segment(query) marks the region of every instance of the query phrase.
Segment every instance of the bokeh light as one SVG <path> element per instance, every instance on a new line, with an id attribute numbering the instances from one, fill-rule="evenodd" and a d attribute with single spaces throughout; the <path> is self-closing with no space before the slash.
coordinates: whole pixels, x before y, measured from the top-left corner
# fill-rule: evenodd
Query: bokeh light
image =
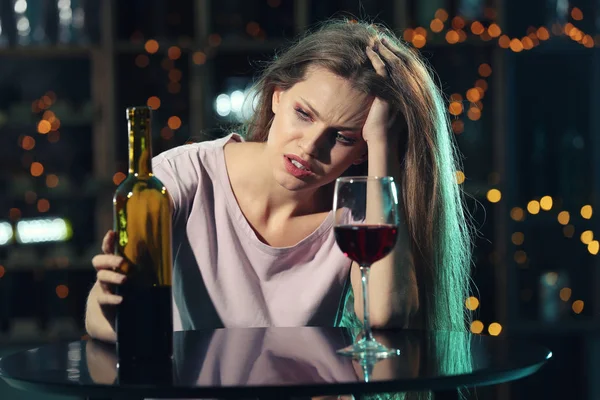
<path id="1" fill-rule="evenodd" d="M 522 232 L 514 232 L 511 236 L 511 240 L 514 245 L 522 245 L 524 242 L 524 233 Z"/>
<path id="2" fill-rule="evenodd" d="M 69 290 L 67 286 L 63 284 L 59 285 L 58 285 L 55 290 L 57 295 L 60 299 L 65 299 L 69 294 Z"/>
<path id="3" fill-rule="evenodd" d="M 167 122 L 169 128 L 175 130 L 180 128 L 182 123 L 181 119 L 179 117 L 175 116 L 171 116 L 168 120 L 168 124 Z"/>
<path id="4" fill-rule="evenodd" d="M 157 52 L 159 49 L 159 44 L 156 40 L 152 39 L 149 39 L 145 44 L 145 49 L 149 54 L 153 54 Z"/>
<path id="5" fill-rule="evenodd" d="M 566 302 L 571 298 L 572 292 L 571 288 L 565 287 L 560 290 L 559 295 L 562 301 Z"/>
<path id="6" fill-rule="evenodd" d="M 502 196 L 500 191 L 497 189 L 490 189 L 487 193 L 487 199 L 492 203 L 498 203 L 501 199 Z"/>
<path id="7" fill-rule="evenodd" d="M 582 207 L 580 211 L 581 216 L 585 219 L 591 219 L 591 218 L 593 214 L 593 210 L 591 205 L 586 205 Z"/>
<path id="8" fill-rule="evenodd" d="M 126 175 L 122 172 L 118 172 L 113 175 L 113 182 L 115 185 L 119 185 L 126 177 Z"/>
<path id="9" fill-rule="evenodd" d="M 492 336 L 497 336 L 501 333 L 502 329 L 502 327 L 499 323 L 495 322 L 492 322 L 488 327 L 488 333 Z"/>
<path id="10" fill-rule="evenodd" d="M 479 300 L 475 297 L 471 296 L 465 301 L 465 305 L 467 309 L 472 311 L 476 310 L 479 306 Z"/>
<path id="11" fill-rule="evenodd" d="M 512 207 L 510 214 L 512 219 L 516 221 L 523 221 L 525 218 L 525 214 L 523 209 L 519 207 L 514 207 L 513 209 Z"/>
<path id="12" fill-rule="evenodd" d="M 584 307 L 584 301 L 580 300 L 575 300 L 572 305 L 572 309 L 574 313 L 579 314 L 583 311 Z"/>
<path id="13" fill-rule="evenodd" d="M 553 205 L 553 201 L 552 197 L 548 196 L 543 196 L 540 200 L 540 206 L 542 210 L 548 211 L 551 209 Z"/>
<path id="14" fill-rule="evenodd" d="M 38 162 L 33 162 L 30 167 L 30 172 L 32 176 L 37 177 L 41 176 L 43 174 L 44 170 L 44 168 L 42 164 Z"/>
<path id="15" fill-rule="evenodd" d="M 471 332 L 475 334 L 479 334 L 483 331 L 484 327 L 484 325 L 481 321 L 477 320 L 475 320 L 471 323 L 470 330 Z"/>
<path id="16" fill-rule="evenodd" d="M 527 205 L 527 209 L 529 213 L 534 215 L 539 213 L 540 209 L 540 205 L 539 201 L 535 200 L 531 200 Z"/>
<path id="17" fill-rule="evenodd" d="M 558 222 L 562 225 L 566 225 L 569 223 L 570 219 L 570 213 L 567 211 L 562 211 L 558 214 L 557 218 Z"/>
<path id="18" fill-rule="evenodd" d="M 587 245 L 591 243 L 594 238 L 594 235 L 592 231 L 591 230 L 587 230 L 583 232 L 582 232 L 580 236 L 580 239 L 582 243 Z"/>
<path id="19" fill-rule="evenodd" d="M 154 110 L 156 110 L 160 108 L 161 102 L 160 98 L 156 96 L 152 96 L 147 99 L 147 106 L 153 109 Z"/>

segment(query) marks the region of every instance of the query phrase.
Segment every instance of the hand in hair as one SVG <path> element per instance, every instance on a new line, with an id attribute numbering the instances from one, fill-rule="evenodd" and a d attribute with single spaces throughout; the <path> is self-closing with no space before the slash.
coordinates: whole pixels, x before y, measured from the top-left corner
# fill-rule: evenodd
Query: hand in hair
<path id="1" fill-rule="evenodd" d="M 363 128 L 363 139 L 370 145 L 375 143 L 380 144 L 389 144 L 388 141 L 396 136 L 388 136 L 389 132 L 397 118 L 398 112 L 385 100 L 377 96 L 373 101 L 366 121 Z M 390 65 L 398 65 L 400 61 L 399 57 L 395 54 L 392 45 L 384 39 L 373 39 L 371 45 L 366 48 L 366 53 L 378 75 L 388 78 L 388 72 Z"/>
<path id="2" fill-rule="evenodd" d="M 372 328 L 413 327 L 420 325 L 420 298 L 414 259 L 412 255 L 411 240 L 403 210 L 400 214 L 399 237 L 393 251 L 385 258 L 376 262 L 370 273 L 370 303 L 369 310 Z M 363 130 L 363 139 L 367 142 L 368 176 L 392 176 L 397 182 L 401 182 L 402 173 L 398 149 L 399 133 L 396 128 L 397 124 L 403 122 L 390 102 L 380 97 L 375 97 L 371 105 Z M 403 68 L 402 60 L 393 52 L 399 50 L 393 49 L 389 43 L 373 39 L 366 53 L 376 73 L 385 79 L 391 80 L 395 77 L 388 75 Z M 355 298 L 355 313 L 361 319 L 363 315 L 362 295 L 360 267 L 354 262 L 351 274 L 351 280 Z M 400 196 L 401 207 L 403 208 L 402 196 Z"/>

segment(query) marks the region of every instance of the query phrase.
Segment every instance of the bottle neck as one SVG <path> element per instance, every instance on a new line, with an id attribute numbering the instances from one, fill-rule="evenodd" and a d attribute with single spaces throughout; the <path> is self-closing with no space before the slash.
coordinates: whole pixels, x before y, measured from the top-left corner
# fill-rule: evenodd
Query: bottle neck
<path id="1" fill-rule="evenodd" d="M 152 145 L 150 119 L 143 116 L 135 116 L 128 120 L 129 150 L 129 174 L 139 177 L 148 177 L 152 176 Z"/>

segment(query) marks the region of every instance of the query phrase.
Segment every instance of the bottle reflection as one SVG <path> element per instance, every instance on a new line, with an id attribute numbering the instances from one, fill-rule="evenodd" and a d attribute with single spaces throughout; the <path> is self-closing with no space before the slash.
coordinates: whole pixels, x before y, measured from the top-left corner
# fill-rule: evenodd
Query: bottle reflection
<path id="1" fill-rule="evenodd" d="M 77 382 L 80 380 L 80 370 L 79 366 L 81 362 L 81 343 L 79 342 L 68 343 L 67 362 L 67 380 Z"/>
<path id="2" fill-rule="evenodd" d="M 173 377 L 173 362 L 169 361 L 148 363 L 137 363 L 125 361 L 119 362 L 116 352 L 116 348 L 114 344 L 109 344 L 94 340 L 88 340 L 85 347 L 87 368 L 89 376 L 91 381 L 97 384 L 112 385 L 133 385 L 172 386 L 174 382 Z"/>
<path id="3" fill-rule="evenodd" d="M 164 386 L 171 387 L 174 381 L 173 376 L 173 364 L 172 360 L 157 361 L 149 362 L 134 362 L 126 360 L 127 361 L 120 361 L 117 365 L 117 374 L 118 384 L 125 385 L 141 385 Z"/>

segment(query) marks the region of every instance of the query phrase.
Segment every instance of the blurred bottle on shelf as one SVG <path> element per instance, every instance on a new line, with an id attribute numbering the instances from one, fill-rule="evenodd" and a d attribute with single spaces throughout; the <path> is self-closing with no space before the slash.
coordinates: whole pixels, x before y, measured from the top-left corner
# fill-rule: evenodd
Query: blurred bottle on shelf
<path id="1" fill-rule="evenodd" d="M 100 36 L 102 12 L 101 6 L 101 2 L 94 0 L 79 0 L 81 5 L 77 12 L 78 13 L 76 18 L 82 18 L 80 22 L 78 20 L 77 24 L 81 23 L 80 32 L 79 41 L 83 44 L 91 43 L 96 44 L 100 43 Z"/>
<path id="2" fill-rule="evenodd" d="M 561 289 L 569 287 L 569 275 L 564 271 L 548 271 L 541 274 L 539 281 L 539 318 L 541 322 L 550 323 L 557 322 L 566 316 L 568 312 L 568 302 L 561 300 Z"/>
<path id="3" fill-rule="evenodd" d="M 564 26 L 565 23 L 568 22 L 569 14 L 569 0 L 547 0 L 546 4 L 547 16 L 547 25 L 550 26 L 557 23 Z"/>
<path id="4" fill-rule="evenodd" d="M 38 46 L 59 45 L 82 45 L 99 42 L 100 34 L 100 13 L 101 2 L 94 0 L 0 0 L 0 46 L 25 46 L 34 45 Z"/>
<path id="5" fill-rule="evenodd" d="M 242 38 L 262 40 L 269 38 L 293 37 L 294 33 L 294 1 L 271 1 L 224 0 L 213 3 L 211 20 L 213 24 L 211 33 L 217 33 L 225 39 L 230 38 Z M 326 2 L 310 2 L 315 3 L 317 7 Z"/>
<path id="6" fill-rule="evenodd" d="M 460 0 L 458 3 L 457 14 L 464 18 L 465 20 L 470 21 L 481 20 L 484 16 L 484 0 Z M 422 2 L 425 3 L 430 3 L 428 2 Z"/>
<path id="7" fill-rule="evenodd" d="M 0 0 L 0 44 L 4 46 L 8 45 L 12 46 L 16 45 L 17 41 L 17 33 L 15 16 L 14 9 L 14 2 L 11 0 Z"/>
<path id="8" fill-rule="evenodd" d="M 161 0 L 128 0 L 130 1 L 117 3 L 115 15 L 117 29 L 116 34 L 119 41 L 133 41 L 137 42 L 154 39 L 161 43 L 168 42 L 173 43 L 184 37 L 190 38 L 194 36 L 194 4 L 199 2 L 188 1 L 168 2 Z M 212 3 L 211 8 L 219 5 Z"/>
<path id="9" fill-rule="evenodd" d="M 58 23 L 59 13 L 58 4 L 56 0 L 45 0 L 42 7 L 43 13 L 43 20 L 46 39 L 46 43 L 51 44 L 55 44 L 58 42 L 58 38 L 59 28 Z"/>
<path id="10" fill-rule="evenodd" d="M 431 22 L 435 17 L 436 11 L 439 9 L 443 9 L 450 15 L 450 19 L 455 14 L 455 10 L 451 10 L 450 6 L 446 0 L 437 0 L 419 1 L 413 0 L 413 26 L 415 27 L 419 26 L 423 27 L 428 28 Z"/>

